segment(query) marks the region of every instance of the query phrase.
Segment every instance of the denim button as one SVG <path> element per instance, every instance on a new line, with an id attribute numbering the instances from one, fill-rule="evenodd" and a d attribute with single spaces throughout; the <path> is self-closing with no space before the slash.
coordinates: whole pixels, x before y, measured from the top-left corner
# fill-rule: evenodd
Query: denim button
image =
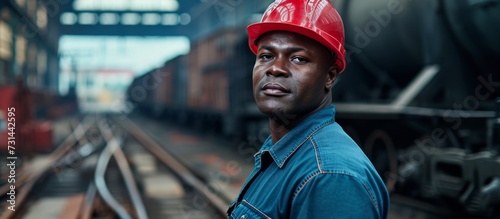
<path id="1" fill-rule="evenodd" d="M 239 218 L 242 219 L 247 219 L 247 216 L 245 215 L 243 215 Z"/>

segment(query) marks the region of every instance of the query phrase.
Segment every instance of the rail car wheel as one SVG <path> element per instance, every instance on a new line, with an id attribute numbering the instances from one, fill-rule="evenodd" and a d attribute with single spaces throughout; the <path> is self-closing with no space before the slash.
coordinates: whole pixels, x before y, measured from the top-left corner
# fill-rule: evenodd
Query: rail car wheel
<path id="1" fill-rule="evenodd" d="M 397 171 L 398 167 L 397 160 L 397 154 L 395 146 L 392 140 L 385 130 L 378 129 L 371 132 L 366 139 L 363 149 L 368 158 L 369 158 L 386 184 L 386 186 L 389 192 L 393 192 L 397 177 Z"/>

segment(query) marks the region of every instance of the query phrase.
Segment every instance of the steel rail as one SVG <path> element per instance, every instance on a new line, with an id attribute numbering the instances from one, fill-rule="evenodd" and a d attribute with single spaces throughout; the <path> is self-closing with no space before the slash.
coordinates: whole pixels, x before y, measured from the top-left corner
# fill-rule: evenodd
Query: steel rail
<path id="1" fill-rule="evenodd" d="M 105 170 L 112 156 L 113 156 L 119 168 L 132 203 L 139 219 L 147 219 L 148 215 L 135 181 L 131 170 L 128 164 L 127 159 L 120 146 L 123 141 L 119 138 L 115 137 L 110 129 L 101 125 L 98 127 L 108 143 L 106 150 L 102 153 L 102 163 L 99 163 L 101 161 L 101 157 L 99 158 L 98 165 L 102 165 L 96 171 L 96 183 L 98 191 L 106 202 L 123 218 L 132 218 L 111 194 L 108 189 L 104 180 Z"/>
<path id="2" fill-rule="evenodd" d="M 105 181 L 105 176 L 107 168 L 113 154 L 114 150 L 119 147 L 120 140 L 114 138 L 109 140 L 108 141 L 106 147 L 99 157 L 96 167 L 95 173 L 94 180 L 97 190 L 101 196 L 104 201 L 116 212 L 121 219 L 131 219 L 133 218 L 121 204 L 114 198 L 109 189 Z"/>
<path id="3" fill-rule="evenodd" d="M 85 196 L 85 200 L 83 204 L 82 208 L 80 212 L 79 218 L 82 219 L 90 219 L 92 218 L 92 214 L 94 210 L 93 205 L 95 201 L 96 197 L 96 188 L 94 184 L 92 183 L 90 183 Z"/>
<path id="4" fill-rule="evenodd" d="M 148 218 L 147 212 L 136 183 L 132 172 L 129 165 L 128 166 L 128 161 L 123 151 L 120 146 L 122 141 L 118 138 L 114 136 L 110 129 L 106 128 L 107 127 L 100 126 L 101 131 L 107 139 L 111 141 L 115 140 L 116 144 L 112 145 L 112 154 L 115 160 L 118 165 L 119 169 L 124 180 L 133 205 L 136 211 L 138 219 L 144 219 Z"/>
<path id="5" fill-rule="evenodd" d="M 74 148 L 75 144 L 79 142 L 79 141 L 86 136 L 79 134 L 87 132 L 89 128 L 90 130 L 91 124 L 90 117 L 85 117 L 82 122 L 78 124 L 70 135 L 63 140 L 56 149 L 49 156 L 50 163 L 53 164 L 72 149 Z M 15 184 L 16 188 L 20 188 L 27 181 L 32 181 L 31 179 L 35 176 L 37 172 L 42 170 L 38 167 L 26 167 L 23 172 L 18 174 L 19 178 L 17 179 Z M 10 190 L 9 186 L 11 185 L 7 184 L 0 187 L 0 194 L 4 195 Z M 52 166 L 51 164 L 47 166 Z"/>
<path id="6" fill-rule="evenodd" d="M 63 142 L 59 148 L 50 155 L 49 161 L 46 165 L 41 167 L 37 169 L 32 168 L 26 173 L 22 179 L 15 183 L 16 188 L 20 188 L 20 192 L 16 197 L 16 205 L 17 211 L 5 211 L 0 217 L 0 219 L 10 219 L 16 217 L 21 211 L 25 203 L 35 184 L 48 174 L 49 172 L 54 170 L 53 167 L 72 149 L 77 146 L 81 138 L 85 137 L 85 134 L 77 134 L 82 132 L 85 133 L 91 126 L 88 117 L 86 117 L 75 129 Z M 8 184 L 0 189 L 0 192 L 3 192 L 5 186 L 9 186 Z M 1 194 L 6 194 L 6 192 Z"/>
<path id="7" fill-rule="evenodd" d="M 148 217 L 145 206 L 143 202 L 136 183 L 126 157 L 123 151 L 119 148 L 114 151 L 113 155 L 116 161 L 124 179 L 127 188 L 138 217 L 140 219 L 147 219 Z"/>
<path id="8" fill-rule="evenodd" d="M 227 208 L 229 204 L 216 194 L 206 185 L 199 179 L 193 175 L 189 169 L 180 163 L 174 156 L 169 154 L 163 149 L 150 137 L 139 127 L 133 122 L 126 118 L 121 118 L 119 119 L 113 118 L 115 122 L 128 132 L 139 142 L 155 156 L 161 161 L 186 183 L 192 187 L 209 201 L 211 205 L 215 208 L 218 214 L 225 217 Z"/>

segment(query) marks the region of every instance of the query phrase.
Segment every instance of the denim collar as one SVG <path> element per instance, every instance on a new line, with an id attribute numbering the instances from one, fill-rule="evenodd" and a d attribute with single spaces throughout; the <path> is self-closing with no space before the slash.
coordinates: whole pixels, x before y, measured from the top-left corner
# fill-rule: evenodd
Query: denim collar
<path id="1" fill-rule="evenodd" d="M 277 142 L 273 145 L 271 136 L 268 137 L 264 143 L 261 149 L 255 156 L 261 156 L 259 155 L 267 150 L 279 168 L 283 167 L 285 163 L 298 148 L 312 135 L 323 127 L 334 122 L 335 110 L 334 106 L 330 105 L 310 115 L 302 121 L 295 127 L 291 130 Z"/>

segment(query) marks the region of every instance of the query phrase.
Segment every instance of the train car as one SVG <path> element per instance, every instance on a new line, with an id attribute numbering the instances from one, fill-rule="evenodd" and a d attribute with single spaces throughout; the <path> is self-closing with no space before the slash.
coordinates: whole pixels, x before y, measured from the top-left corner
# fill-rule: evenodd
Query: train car
<path id="1" fill-rule="evenodd" d="M 436 0 L 388 0 L 358 1 L 332 0 L 343 18 L 346 33 L 347 68 L 335 82 L 332 98 L 336 107 L 337 120 L 364 151 L 374 164 L 391 192 L 442 207 L 471 218 L 488 218 L 500 216 L 500 101 L 500 76 L 496 73 L 500 66 L 500 1 Z M 247 142 L 259 140 L 266 130 L 266 120 L 256 108 L 252 94 L 252 67 L 256 57 L 248 49 L 244 28 L 240 28 L 237 34 L 221 31 L 194 43 L 187 57 L 187 92 L 185 108 L 177 113 L 184 112 L 201 130 L 213 130 L 214 124 L 225 134 L 243 136 Z M 178 93 L 174 87 L 169 93 Z"/>
<path id="2" fill-rule="evenodd" d="M 227 64 L 235 53 L 232 49 L 239 32 L 237 28 L 225 28 L 213 32 L 208 36 L 197 40 L 192 43 L 190 52 L 187 58 L 187 75 L 188 73 L 187 84 L 188 89 L 187 98 L 187 106 L 190 113 L 191 123 L 197 128 L 202 129 L 221 130 L 223 116 L 230 111 L 229 82 L 227 68 Z"/>
<path id="3" fill-rule="evenodd" d="M 251 74 L 251 66 L 249 66 L 248 56 L 241 56 L 240 50 L 231 45 L 239 44 L 243 51 L 249 51 L 243 45 L 243 40 L 237 41 L 242 38 L 240 29 L 234 28 L 227 28 L 216 32 L 211 35 L 193 42 L 191 46 L 191 52 L 187 55 L 179 56 L 168 61 L 163 65 L 136 78 L 130 86 L 127 92 L 130 102 L 139 109 L 149 113 L 155 117 L 163 116 L 180 123 L 186 124 L 201 130 L 206 129 L 214 130 L 228 134 L 237 134 L 236 130 L 228 125 L 235 126 L 244 112 L 239 107 L 242 100 L 249 100 L 247 92 L 229 92 L 240 86 L 248 88 L 252 85 L 248 78 Z M 248 77 L 239 77 L 246 74 Z"/>
<path id="4" fill-rule="evenodd" d="M 268 119 L 260 112 L 255 104 L 253 93 L 252 76 L 253 68 L 256 58 L 254 54 L 248 49 L 248 39 L 246 35 L 240 35 L 233 48 L 235 54 L 229 59 L 226 67 L 227 69 L 229 81 L 229 88 L 228 86 L 230 104 L 228 112 L 223 119 L 223 134 L 226 136 L 235 136 L 236 138 L 251 139 L 256 140 L 254 136 L 265 135 L 268 131 Z"/>
<path id="5" fill-rule="evenodd" d="M 162 116 L 174 119 L 178 117 L 181 123 L 185 115 L 179 117 L 180 113 L 185 111 L 187 99 L 187 83 L 186 62 L 186 55 L 180 55 L 170 60 L 162 67 L 151 73 L 155 82 L 157 82 L 152 85 L 157 84 L 158 88 L 155 89 L 155 104 L 153 110 L 154 116 Z"/>
<path id="6" fill-rule="evenodd" d="M 155 90 L 157 86 L 151 87 L 153 86 L 147 86 L 148 81 L 152 78 L 151 72 L 160 72 L 155 69 L 142 75 L 135 78 L 131 83 L 127 90 L 127 99 L 131 104 L 133 108 L 148 114 L 152 112 L 154 101 L 153 95 Z"/>
<path id="7" fill-rule="evenodd" d="M 186 60 L 186 56 L 180 55 L 168 61 L 163 65 L 135 78 L 127 90 L 127 99 L 133 105 L 131 106 L 156 117 L 162 117 L 166 116 L 171 117 L 175 117 L 181 119 L 180 112 L 184 112 L 186 108 L 187 97 L 187 87 Z"/>
<path id="8" fill-rule="evenodd" d="M 500 77 L 497 73 L 500 59 L 500 1 L 436 1 L 432 0 L 418 1 L 401 1 L 379 0 L 364 2 L 338 0 L 334 2 L 343 18 L 346 32 L 347 68 L 337 81 L 333 90 L 333 99 L 336 106 L 338 121 L 365 151 L 386 181 L 388 187 L 392 192 L 432 203 L 438 206 L 446 206 L 471 217 L 499 217 L 500 195 L 500 141 L 499 116 Z"/>

